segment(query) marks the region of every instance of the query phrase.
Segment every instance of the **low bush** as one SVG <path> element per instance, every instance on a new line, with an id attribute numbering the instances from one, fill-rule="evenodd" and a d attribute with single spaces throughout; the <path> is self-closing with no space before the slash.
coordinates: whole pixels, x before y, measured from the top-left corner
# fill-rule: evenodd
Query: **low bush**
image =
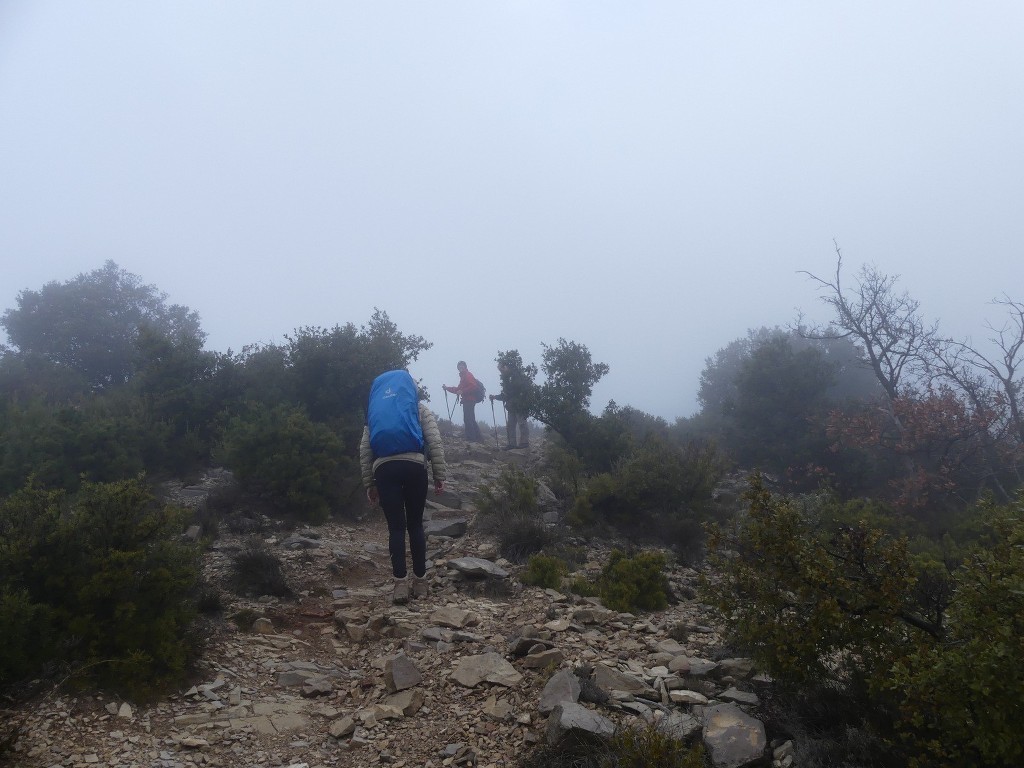
<path id="1" fill-rule="evenodd" d="M 269 550 L 262 540 L 254 537 L 248 541 L 244 549 L 234 557 L 231 581 L 232 587 L 238 594 L 255 597 L 265 596 L 289 597 L 292 593 L 283 572 L 281 560 Z"/>
<path id="2" fill-rule="evenodd" d="M 907 539 L 868 527 L 844 525 L 833 531 L 821 521 L 834 514 L 828 504 L 816 506 L 770 495 L 755 478 L 748 495 L 749 513 L 736 530 L 713 532 L 715 581 L 705 584 L 706 598 L 717 603 L 729 621 L 730 641 L 759 662 L 786 691 L 834 691 L 851 720 L 839 725 L 866 728 L 869 737 L 886 741 L 893 760 L 914 766 L 967 765 L 1000 768 L 1021 764 L 1024 754 L 1016 714 L 1024 708 L 1024 495 L 1005 507 L 983 505 L 988 521 L 986 538 L 964 547 L 958 560 L 946 564 L 946 576 L 936 572 L 936 562 L 912 553 Z"/>
<path id="3" fill-rule="evenodd" d="M 705 756 L 702 744 L 698 743 L 690 745 L 667 735 L 652 725 L 637 729 L 627 728 L 619 729 L 611 738 L 603 739 L 598 737 L 568 734 L 555 745 L 544 744 L 525 753 L 519 761 L 520 768 L 705 768 Z"/>
<path id="4" fill-rule="evenodd" d="M 611 555 L 608 563 L 604 568 L 598 583 L 600 595 L 606 607 L 613 610 L 629 612 L 662 610 L 667 606 L 668 584 L 664 573 L 666 562 L 664 554 L 653 552 L 641 553 L 629 558 L 622 551 L 614 550 Z"/>
<path id="5" fill-rule="evenodd" d="M 511 466 L 503 470 L 493 485 L 482 489 L 479 506 L 478 524 L 484 532 L 496 535 L 501 554 L 512 562 L 523 563 L 530 556 L 553 544 L 556 539 L 555 533 L 543 521 L 537 499 L 537 481 L 518 468 Z"/>
<path id="6" fill-rule="evenodd" d="M 600 589 L 598 585 L 588 579 L 581 577 L 576 577 L 569 583 L 569 591 L 583 597 L 596 597 L 600 595 Z"/>
<path id="7" fill-rule="evenodd" d="M 113 687 L 140 697 L 182 679 L 197 647 L 190 630 L 195 614 L 194 598 L 199 575 L 199 550 L 179 537 L 188 514 L 180 509 L 158 506 L 141 478 L 110 483 L 84 483 L 75 498 L 29 485 L 0 503 L 0 580 L 5 586 L 0 596 L 0 682 L 9 682 L 37 671 L 44 665 L 57 665 L 75 674 L 75 679 Z"/>
<path id="8" fill-rule="evenodd" d="M 520 579 L 526 584 L 551 589 L 557 589 L 561 587 L 561 581 L 567 570 L 565 562 L 557 558 L 540 554 L 535 554 L 529 558 L 526 570 Z"/>
<path id="9" fill-rule="evenodd" d="M 689 561 L 699 559 L 703 544 L 702 523 L 710 519 L 712 490 L 724 471 L 725 461 L 711 445 L 694 443 L 679 447 L 653 434 L 627 458 L 617 464 L 613 471 L 595 476 L 576 500 L 569 520 L 581 529 L 611 529 L 639 541 L 668 542 Z"/>
<path id="10" fill-rule="evenodd" d="M 309 522 L 323 522 L 341 501 L 340 492 L 349 461 L 341 441 L 333 431 L 323 424 L 313 422 L 301 409 L 284 405 L 268 408 L 258 404 L 228 422 L 218 456 L 233 470 L 244 490 L 266 501 L 278 513 L 296 517 Z"/>

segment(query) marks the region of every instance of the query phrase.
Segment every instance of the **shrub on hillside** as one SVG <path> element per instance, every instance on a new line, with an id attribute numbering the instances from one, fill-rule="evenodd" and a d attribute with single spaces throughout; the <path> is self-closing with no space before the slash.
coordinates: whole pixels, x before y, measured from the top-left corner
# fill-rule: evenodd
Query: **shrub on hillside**
<path id="1" fill-rule="evenodd" d="M 598 581 L 600 595 L 606 607 L 613 610 L 627 612 L 663 610 L 667 605 L 668 584 L 664 573 L 666 562 L 664 554 L 656 552 L 644 552 L 628 558 L 622 551 L 614 550 Z"/>
<path id="2" fill-rule="evenodd" d="M 30 484 L 0 503 L 0 580 L 6 586 L 0 596 L 0 682 L 8 682 L 39 670 L 45 664 L 59 664 L 95 682 L 140 694 L 180 680 L 195 649 L 189 630 L 195 614 L 193 599 L 199 573 L 199 551 L 180 538 L 185 513 L 175 508 L 157 506 L 145 483 L 138 479 L 105 484 L 84 483 L 77 497 L 68 500 L 61 491 L 45 491 Z"/>
<path id="3" fill-rule="evenodd" d="M 639 540 L 668 541 L 675 548 L 693 558 L 702 545 L 702 533 L 699 524 L 708 518 L 712 491 L 724 471 L 725 461 L 712 445 L 693 443 L 680 447 L 657 437 L 650 437 L 611 472 L 595 476 L 577 498 L 570 518 L 575 525 L 585 528 L 610 528 Z"/>
<path id="4" fill-rule="evenodd" d="M 543 521 L 537 498 L 537 481 L 517 467 L 508 466 L 498 477 L 494 484 L 483 488 L 480 496 L 478 523 L 483 531 L 496 536 L 502 555 L 513 562 L 524 562 L 528 557 L 554 542 L 555 536 Z"/>
<path id="5" fill-rule="evenodd" d="M 1019 766 L 1024 754 L 1014 713 L 1024 711 L 1024 498 L 1004 508 L 989 507 L 989 537 L 969 547 L 944 582 L 936 573 L 934 560 L 923 560 L 910 551 L 908 540 L 876 529 L 847 524 L 832 532 L 822 524 L 823 510 L 769 494 L 755 479 L 749 493 L 750 513 L 733 533 L 714 532 L 716 581 L 708 585 L 708 593 L 728 619 L 732 643 L 751 654 L 784 688 L 840 692 L 857 721 L 837 724 L 862 726 L 888 742 L 893 753 L 914 765 Z"/>
<path id="6" fill-rule="evenodd" d="M 283 573 L 281 560 L 269 550 L 261 539 L 254 537 L 248 541 L 246 547 L 234 557 L 231 582 L 233 588 L 238 594 L 256 597 L 267 595 L 281 597 L 291 596 L 291 591 Z"/>
<path id="7" fill-rule="evenodd" d="M 521 578 L 523 583 L 549 589 L 557 589 L 561 587 L 561 581 L 567 570 L 566 563 L 558 558 L 536 553 L 529 558 L 526 569 Z"/>
<path id="8" fill-rule="evenodd" d="M 605 739 L 595 736 L 582 736 L 572 732 L 553 745 L 545 744 L 535 747 L 522 755 L 518 764 L 520 768 L 636 768 L 705 768 L 704 750 L 702 744 L 689 745 L 662 732 L 654 725 L 636 729 L 626 728 L 618 729 L 612 737 Z"/>
<path id="9" fill-rule="evenodd" d="M 59 487 L 74 492 L 84 478 L 96 482 L 109 482 L 136 476 L 148 466 L 160 463 L 169 434 L 163 425 L 148 423 L 125 402 L 114 402 L 116 398 L 108 397 L 90 402 L 84 407 L 52 406 L 36 401 L 19 408 L 8 408 L 0 422 L 0 430 L 4 437 L 4 449 L 0 456 L 0 494 L 7 495 L 22 487 L 31 475 L 47 487 Z"/>
<path id="10" fill-rule="evenodd" d="M 220 453 L 225 464 L 233 470 L 244 490 L 257 495 L 272 506 L 278 513 L 292 515 L 310 522 L 321 522 L 327 519 L 333 506 L 340 502 L 339 494 L 347 461 L 342 443 L 330 428 L 310 420 L 301 409 L 284 405 L 268 408 L 255 404 L 244 414 L 231 419 L 225 431 Z"/>

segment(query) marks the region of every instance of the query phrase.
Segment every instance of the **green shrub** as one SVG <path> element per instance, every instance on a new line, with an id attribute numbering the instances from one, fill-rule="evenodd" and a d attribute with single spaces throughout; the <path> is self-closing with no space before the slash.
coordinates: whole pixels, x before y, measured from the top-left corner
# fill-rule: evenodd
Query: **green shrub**
<path id="1" fill-rule="evenodd" d="M 246 547 L 234 557 L 231 582 L 233 588 L 238 594 L 256 597 L 267 595 L 281 597 L 291 596 L 291 591 L 284 576 L 280 559 L 268 550 L 267 545 L 260 539 L 254 537 L 248 541 Z"/>
<path id="2" fill-rule="evenodd" d="M 516 466 L 507 466 L 499 475 L 494 484 L 483 488 L 479 505 L 481 514 L 495 525 L 501 525 L 504 519 L 515 516 L 534 515 L 539 513 L 537 498 L 537 481 Z"/>
<path id="3" fill-rule="evenodd" d="M 751 655 L 787 690 L 834 691 L 851 719 L 841 726 L 867 727 L 870 736 L 888 741 L 892 754 L 913 765 L 1013 766 L 1024 760 L 1024 746 L 1019 738 L 1019 713 L 1024 710 L 1024 500 L 1024 495 L 1005 508 L 988 507 L 988 538 L 966 548 L 960 561 L 947 564 L 952 570 L 942 575 L 934 559 L 911 553 L 907 540 L 876 529 L 845 525 L 832 532 L 821 521 L 830 511 L 772 496 L 755 480 L 748 495 L 751 509 L 735 532 L 714 532 L 716 581 L 705 585 L 707 599 L 717 602 L 729 622 L 730 642 Z"/>
<path id="4" fill-rule="evenodd" d="M 600 595 L 600 589 L 598 585 L 582 577 L 576 577 L 571 582 L 569 586 L 569 591 L 583 597 L 596 597 Z"/>
<path id="5" fill-rule="evenodd" d="M 283 405 L 269 408 L 256 404 L 242 415 L 231 419 L 225 432 L 220 454 L 226 465 L 232 469 L 245 490 L 265 500 L 279 513 L 295 516 L 309 522 L 321 522 L 327 519 L 333 506 L 340 501 L 339 493 L 344 469 L 345 451 L 340 440 L 327 426 L 313 422 L 298 408 Z"/>
<path id="6" fill-rule="evenodd" d="M 591 478 L 584 492 L 577 496 L 569 518 L 572 525 L 586 529 L 612 529 L 637 541 L 667 542 L 688 560 L 699 559 L 703 543 L 701 524 L 711 516 L 711 493 L 723 473 L 725 464 L 720 454 L 711 445 L 695 443 L 680 447 L 652 434 L 612 471 Z"/>
<path id="7" fill-rule="evenodd" d="M 501 554 L 512 562 L 522 563 L 531 555 L 554 543 L 556 535 L 543 521 L 537 499 L 537 481 L 517 467 L 509 466 L 503 470 L 493 485 L 482 489 L 479 506 L 478 524 L 482 531 L 496 536 Z"/>
<path id="8" fill-rule="evenodd" d="M 600 595 L 606 607 L 613 610 L 629 612 L 662 610 L 667 606 L 668 587 L 664 571 L 666 563 L 664 554 L 653 552 L 641 553 L 633 557 L 628 557 L 621 551 L 615 549 L 603 570 L 599 582 Z"/>
<path id="9" fill-rule="evenodd" d="M 59 663 L 85 671 L 80 678 L 140 695 L 181 680 L 196 648 L 189 630 L 195 615 L 193 600 L 199 573 L 199 550 L 180 538 L 185 511 L 156 505 L 147 487 L 138 479 L 102 484 L 84 483 L 75 499 L 30 485 L 0 503 L 0 580 L 7 588 L 0 597 L 0 612 L 12 620 L 0 622 L 2 658 L 0 681 L 7 682 L 46 663 Z"/>
<path id="10" fill-rule="evenodd" d="M 520 579 L 526 584 L 551 589 L 560 589 L 561 581 L 567 570 L 566 564 L 561 559 L 540 554 L 535 554 L 529 558 L 526 570 Z"/>
<path id="11" fill-rule="evenodd" d="M 554 745 L 543 744 L 525 753 L 519 760 L 519 768 L 705 768 L 704 748 L 699 742 L 690 746 L 661 732 L 654 725 L 637 729 L 623 728 L 607 739 L 570 733 Z"/>
<path id="12" fill-rule="evenodd" d="M 609 763 L 617 768 L 652 768 L 656 766 L 663 768 L 704 768 L 704 753 L 703 746 L 699 741 L 692 746 L 688 746 L 681 741 L 670 737 L 652 725 L 641 729 L 622 728 L 610 739 L 609 750 L 615 758 Z"/>

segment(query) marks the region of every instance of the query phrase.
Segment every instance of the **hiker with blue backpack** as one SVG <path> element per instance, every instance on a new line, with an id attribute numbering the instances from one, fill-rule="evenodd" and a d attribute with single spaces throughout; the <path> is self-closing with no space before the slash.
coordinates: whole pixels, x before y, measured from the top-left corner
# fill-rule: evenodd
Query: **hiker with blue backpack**
<path id="1" fill-rule="evenodd" d="M 469 370 L 465 361 L 458 361 L 457 366 L 459 374 L 459 384 L 455 386 L 442 385 L 444 390 L 455 394 L 460 398 L 463 406 L 464 425 L 465 437 L 468 442 L 478 442 L 483 443 L 484 439 L 475 416 L 475 405 L 485 399 L 485 387 L 473 375 Z"/>
<path id="2" fill-rule="evenodd" d="M 367 421 L 360 444 L 360 462 L 363 482 L 369 501 L 382 507 L 389 528 L 389 548 L 394 578 L 393 603 L 406 603 L 410 597 L 418 598 L 427 596 L 426 567 L 426 540 L 423 517 L 428 488 L 428 461 L 431 468 L 435 493 L 440 494 L 444 488 L 446 465 L 440 432 L 433 414 L 419 399 L 415 381 L 407 370 L 392 370 L 379 375 L 372 384 L 367 409 Z M 414 578 L 408 579 L 405 544 L 408 535 Z"/>

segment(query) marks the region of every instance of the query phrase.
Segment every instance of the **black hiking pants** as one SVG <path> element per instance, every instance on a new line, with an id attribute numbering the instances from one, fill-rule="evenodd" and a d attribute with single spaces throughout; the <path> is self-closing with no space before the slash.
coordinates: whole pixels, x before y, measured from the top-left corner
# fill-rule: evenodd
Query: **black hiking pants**
<path id="1" fill-rule="evenodd" d="M 423 516 L 428 487 L 427 468 L 422 462 L 397 459 L 380 464 L 374 473 L 379 499 L 387 521 L 389 532 L 389 549 L 394 577 L 403 578 L 407 575 L 405 539 L 408 534 L 414 576 L 423 577 L 426 571 L 426 538 L 423 525 Z"/>

